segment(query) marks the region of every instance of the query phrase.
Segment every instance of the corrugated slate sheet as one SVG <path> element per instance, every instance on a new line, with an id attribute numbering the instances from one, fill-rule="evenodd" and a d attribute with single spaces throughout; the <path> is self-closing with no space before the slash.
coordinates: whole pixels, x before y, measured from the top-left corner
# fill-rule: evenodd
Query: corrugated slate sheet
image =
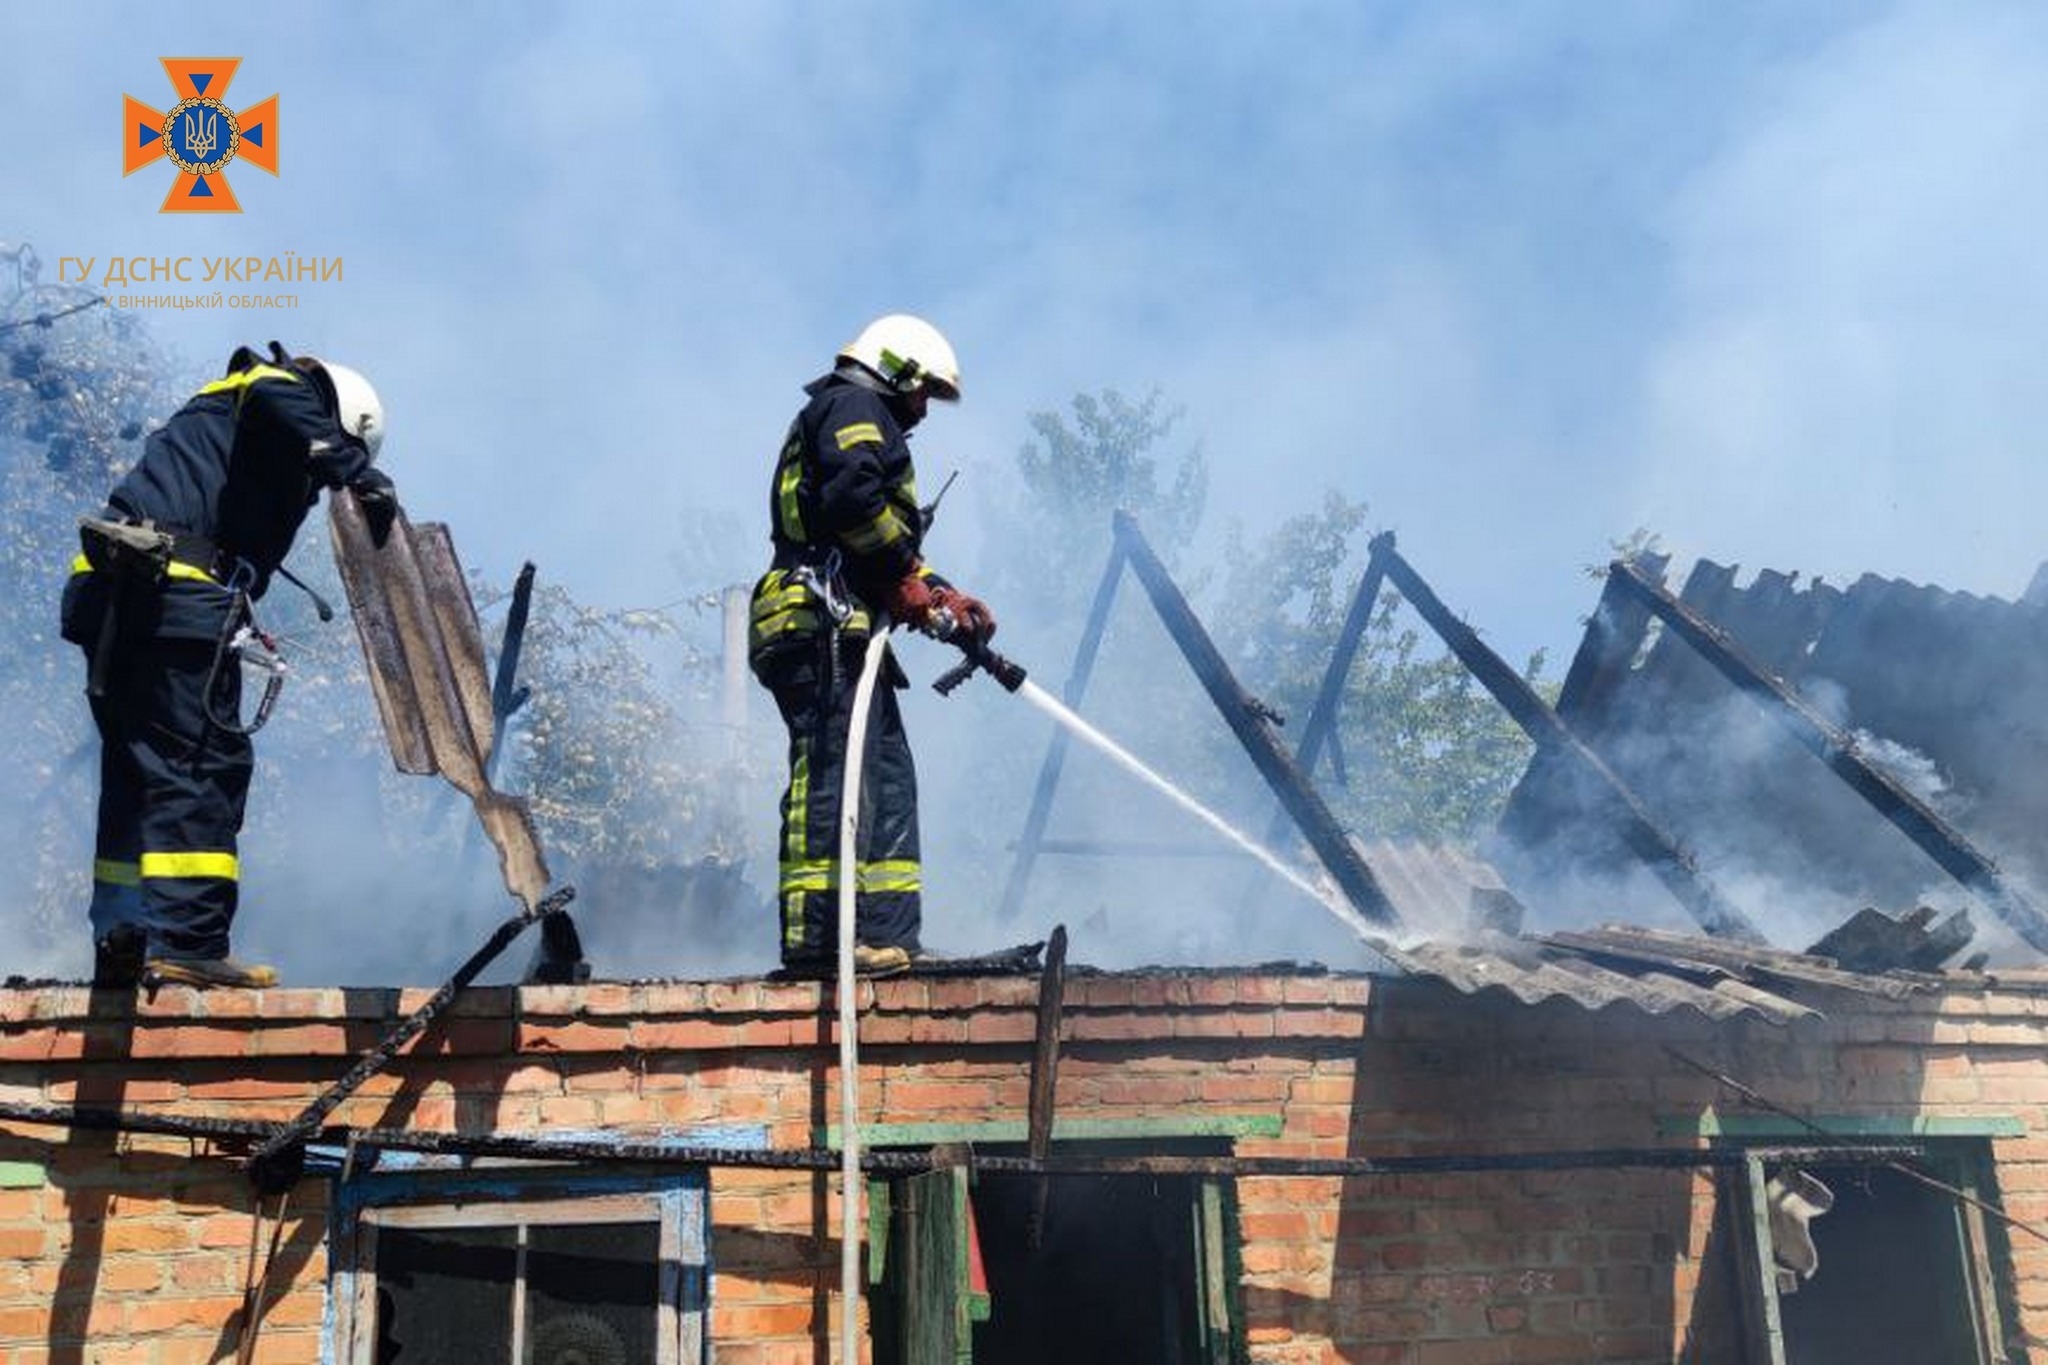
<path id="1" fill-rule="evenodd" d="M 1815 986 L 1894 1000 L 1938 985 L 1939 977 L 1896 972 L 1873 976 L 1842 972 L 1825 959 L 1761 948 L 1733 947 L 1718 941 L 1612 925 L 1596 930 L 1515 939 L 1493 934 L 1469 943 L 1430 941 L 1404 946 L 1377 945 L 1396 967 L 1415 976 L 1438 980 L 1467 995 L 1497 989 L 1528 1005 L 1562 999 L 1594 1011 L 1625 1004 L 1654 1015 L 1689 1009 L 1716 1021 L 1752 1015 L 1780 1025 L 1823 1013 L 1788 993 Z"/>
<path id="2" fill-rule="evenodd" d="M 1779 1024 L 1819 1015 L 1819 1010 L 1789 994 L 1816 987 L 1895 1000 L 1941 983 L 1939 975 L 1898 971 L 1870 975 L 1843 971 L 1827 958 L 1712 938 L 1623 926 L 1522 937 L 1509 931 L 1511 893 L 1488 864 L 1455 850 L 1375 842 L 1360 849 L 1405 924 L 1426 936 L 1408 943 L 1376 939 L 1372 945 L 1394 968 L 1411 975 L 1436 980 L 1468 995 L 1496 989 L 1528 1005 L 1562 999 L 1594 1011 L 1624 1004 L 1654 1015 L 1689 1009 L 1716 1021 L 1751 1015 Z"/>

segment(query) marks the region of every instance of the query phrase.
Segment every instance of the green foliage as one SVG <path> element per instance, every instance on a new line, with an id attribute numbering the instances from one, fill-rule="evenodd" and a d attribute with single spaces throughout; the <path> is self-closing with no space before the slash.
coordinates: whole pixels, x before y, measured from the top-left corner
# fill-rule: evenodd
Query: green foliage
<path id="1" fill-rule="evenodd" d="M 674 862 L 685 853 L 727 862 L 741 859 L 740 817 L 731 784 L 737 755 L 718 751 L 732 747 L 709 727 L 692 732 L 683 716 L 716 713 L 717 660 L 691 636 L 690 623 L 668 610 L 608 610 L 586 606 L 559 587 L 541 586 L 534 595 L 520 665 L 534 694 L 509 727 L 518 785 L 527 792 L 547 849 L 578 865 L 650 868 Z M 654 661 L 680 658 L 679 678 L 665 685 Z M 509 594 L 478 585 L 479 597 L 488 607 Z"/>
<path id="2" fill-rule="evenodd" d="M 1100 561 L 1107 552 L 1110 514 L 1121 509 L 1138 517 L 1163 558 L 1172 563 L 1198 530 L 1206 505 L 1208 470 L 1200 445 L 1190 446 L 1164 469 L 1157 448 L 1170 437 L 1183 414 L 1179 408 L 1168 408 L 1156 390 L 1134 403 L 1112 388 L 1093 394 L 1077 394 L 1071 401 L 1071 419 L 1051 410 L 1030 413 L 1028 421 L 1036 437 L 1018 450 L 1017 467 L 1025 489 L 1023 530 L 1037 564 L 1077 565 Z M 1068 601 L 1088 591 L 1087 575 L 1069 573 L 1051 581 Z"/>

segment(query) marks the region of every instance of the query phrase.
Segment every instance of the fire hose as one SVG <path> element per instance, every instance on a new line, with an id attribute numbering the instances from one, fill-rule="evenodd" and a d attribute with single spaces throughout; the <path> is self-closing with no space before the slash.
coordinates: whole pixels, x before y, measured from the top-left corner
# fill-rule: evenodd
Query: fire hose
<path id="1" fill-rule="evenodd" d="M 859 1343 L 861 1156 L 858 1122 L 858 995 L 854 964 L 856 936 L 860 794 L 867 732 L 875 688 L 887 652 L 889 620 L 877 609 L 852 702 L 842 785 L 837 904 L 837 962 L 840 1087 L 842 1296 L 841 1361 L 859 1360 Z M 1026 670 L 992 650 L 982 636 L 961 628 L 946 612 L 925 629 L 934 638 L 955 645 L 965 658 L 932 684 L 942 697 L 951 693 L 977 671 L 985 671 L 1013 694 L 1025 682 Z"/>
<path id="2" fill-rule="evenodd" d="M 860 795 L 865 741 L 875 685 L 887 652 L 888 618 L 877 610 L 851 708 L 842 792 L 839 858 L 837 961 L 840 1084 L 842 1297 L 841 1361 L 851 1365 L 859 1360 L 859 1326 L 858 1322 L 860 1226 L 860 1145 L 858 1121 L 857 986 L 854 963 Z"/>

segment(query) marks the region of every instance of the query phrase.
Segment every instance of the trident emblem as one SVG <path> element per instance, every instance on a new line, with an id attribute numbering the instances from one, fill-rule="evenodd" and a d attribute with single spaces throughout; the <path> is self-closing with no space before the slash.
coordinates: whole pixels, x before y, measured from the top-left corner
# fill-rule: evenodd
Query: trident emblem
<path id="1" fill-rule="evenodd" d="M 210 110 L 188 111 L 184 115 L 184 140 L 195 161 L 203 163 L 210 161 L 217 144 L 218 119 L 216 113 Z"/>
<path id="2" fill-rule="evenodd" d="M 240 206 L 229 183 L 229 170 L 242 160 L 274 176 L 278 170 L 278 98 L 276 94 L 238 111 L 223 101 L 241 59 L 229 57 L 162 58 L 162 64 L 179 98 L 169 111 L 160 111 L 131 96 L 123 96 L 123 175 L 130 174 L 160 159 L 169 161 L 178 173 L 161 211 L 240 212 Z"/>

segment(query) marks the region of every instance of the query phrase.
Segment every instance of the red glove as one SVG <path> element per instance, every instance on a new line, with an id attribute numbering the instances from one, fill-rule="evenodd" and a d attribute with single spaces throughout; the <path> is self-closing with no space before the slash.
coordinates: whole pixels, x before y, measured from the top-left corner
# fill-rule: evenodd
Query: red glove
<path id="1" fill-rule="evenodd" d="M 933 586 L 922 576 L 913 569 L 891 588 L 885 605 L 892 620 L 916 630 L 929 631 L 933 622 L 933 614 L 936 603 Z"/>
<path id="2" fill-rule="evenodd" d="M 934 611 L 950 615 L 959 630 L 963 630 L 973 638 L 985 642 L 994 635 L 997 625 L 993 612 L 979 599 L 947 584 L 932 592 Z"/>

